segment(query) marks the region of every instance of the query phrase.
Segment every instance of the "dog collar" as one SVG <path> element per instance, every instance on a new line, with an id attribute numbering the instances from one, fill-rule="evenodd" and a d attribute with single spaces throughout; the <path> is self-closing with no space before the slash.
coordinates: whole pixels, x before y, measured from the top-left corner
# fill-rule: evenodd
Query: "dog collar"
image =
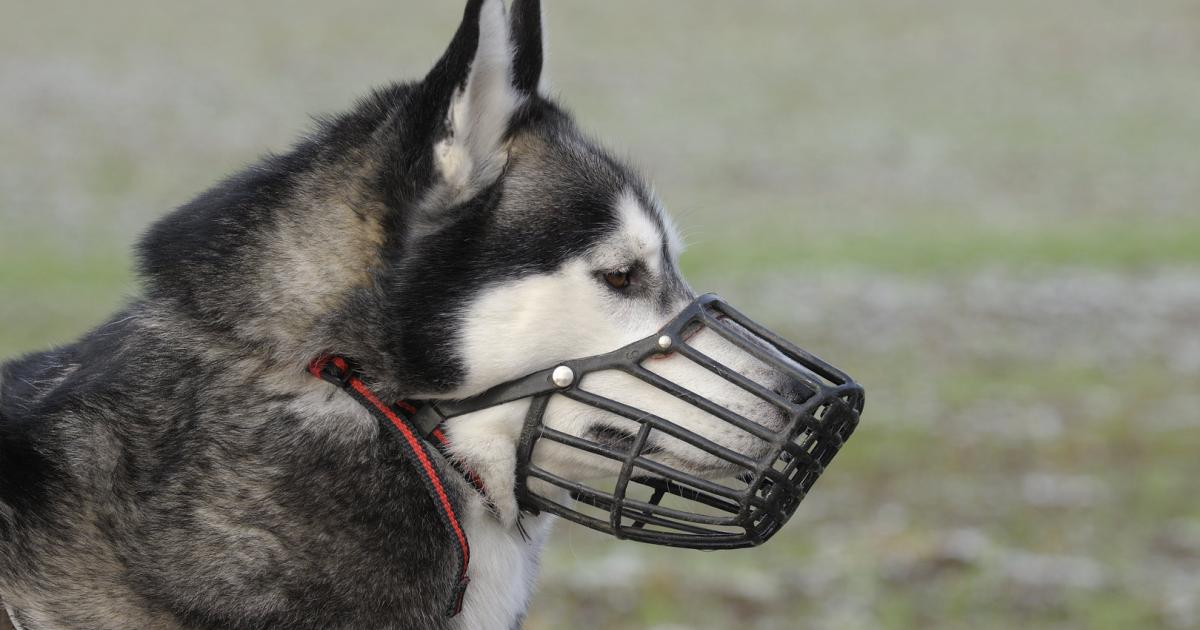
<path id="1" fill-rule="evenodd" d="M 335 385 L 344 390 L 382 425 L 400 438 L 405 457 L 418 473 L 432 501 L 440 521 L 455 543 L 454 548 L 459 561 L 457 579 L 446 610 L 447 617 L 455 617 L 461 610 L 469 580 L 470 546 L 457 511 L 434 462 L 434 456 L 430 448 L 442 455 L 486 498 L 484 485 L 478 475 L 456 462 L 447 452 L 448 443 L 444 432 L 439 425 L 424 433 L 414 419 L 417 410 L 404 400 L 388 405 L 363 383 L 350 361 L 341 356 L 322 356 L 312 361 L 307 369 L 312 375 Z"/>

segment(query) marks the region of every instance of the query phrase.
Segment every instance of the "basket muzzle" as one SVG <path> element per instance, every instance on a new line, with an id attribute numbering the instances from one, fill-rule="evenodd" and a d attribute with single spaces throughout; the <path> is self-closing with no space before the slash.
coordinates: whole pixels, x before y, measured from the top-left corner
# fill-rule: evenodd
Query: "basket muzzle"
<path id="1" fill-rule="evenodd" d="M 517 452 L 517 498 L 523 511 L 547 512 L 623 539 L 670 546 L 701 549 L 727 549 L 759 545 L 777 532 L 795 511 L 803 498 L 856 428 L 864 402 L 864 391 L 849 376 L 742 315 L 714 294 L 696 298 L 656 334 L 609 353 L 561 362 L 557 366 L 500 385 L 468 400 L 436 402 L 436 410 L 444 419 L 527 398 L 530 402 Z M 612 370 L 623 372 L 753 437 L 756 446 L 747 453 L 720 444 L 674 421 L 586 389 L 587 375 Z M 645 362 L 676 353 L 779 411 L 769 421 L 749 418 L 648 368 Z M 544 416 L 556 396 L 627 419 L 636 430 L 616 441 L 567 434 L 547 426 Z M 573 449 L 610 462 L 620 473 L 601 482 L 571 480 L 536 463 L 539 448 Z M 779 376 L 788 387 L 770 387 L 727 366 L 690 343 L 704 329 L 713 332 Z M 684 470 L 660 456 L 662 441 L 675 440 L 714 458 L 725 472 L 717 478 Z"/>

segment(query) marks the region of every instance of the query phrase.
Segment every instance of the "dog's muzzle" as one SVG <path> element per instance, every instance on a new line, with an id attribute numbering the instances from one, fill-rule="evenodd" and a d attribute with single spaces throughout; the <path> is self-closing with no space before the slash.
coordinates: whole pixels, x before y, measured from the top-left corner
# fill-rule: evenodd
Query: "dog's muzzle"
<path id="1" fill-rule="evenodd" d="M 656 334 L 609 353 L 569 361 L 498 386 L 470 400 L 438 402 L 432 410 L 446 419 L 521 399 L 531 399 L 518 450 L 516 494 L 522 509 L 535 513 L 545 511 L 620 538 L 670 546 L 703 549 L 727 549 L 759 545 L 778 532 L 855 429 L 864 403 L 864 390 L 847 375 L 742 315 L 714 294 L 699 297 Z M 622 371 L 753 437 L 757 445 L 751 454 L 731 449 L 663 417 L 587 390 L 584 385 L 587 375 L 610 370 Z M 675 352 L 780 411 L 768 421 L 751 419 L 646 368 L 646 361 Z M 633 421 L 637 432 L 597 432 L 580 438 L 547 427 L 544 418 L 549 402 L 558 395 Z M 615 479 L 587 484 L 567 479 L 533 463 L 538 448 L 548 442 L 610 460 L 620 469 Z M 787 387 L 768 387 L 702 353 L 688 341 L 703 329 L 716 333 L 791 384 Z M 655 437 L 678 440 L 712 457 L 731 472 L 723 479 L 708 479 L 664 463 Z"/>

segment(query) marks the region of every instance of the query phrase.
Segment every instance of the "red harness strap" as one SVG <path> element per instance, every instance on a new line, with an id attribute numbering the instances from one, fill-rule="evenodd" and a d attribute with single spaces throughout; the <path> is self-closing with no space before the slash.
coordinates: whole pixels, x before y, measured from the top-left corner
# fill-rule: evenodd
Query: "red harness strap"
<path id="1" fill-rule="evenodd" d="M 408 447 L 403 452 L 422 480 L 444 527 L 457 544 L 455 548 L 460 561 L 456 584 L 447 611 L 448 617 L 456 616 L 461 610 L 466 589 L 470 581 L 467 575 L 470 558 L 470 548 L 459 518 L 430 455 L 429 449 L 411 419 L 414 409 L 403 401 L 391 406 L 384 403 L 357 377 L 346 358 L 334 356 L 323 356 L 311 362 L 308 369 L 311 374 L 342 388 L 373 415 L 378 421 L 402 438 L 402 444 Z M 435 429 L 436 439 L 444 445 L 446 439 L 439 429 Z M 478 478 L 472 479 L 473 473 L 467 477 L 475 485 Z M 477 488 L 482 488 L 482 482 L 478 482 Z"/>

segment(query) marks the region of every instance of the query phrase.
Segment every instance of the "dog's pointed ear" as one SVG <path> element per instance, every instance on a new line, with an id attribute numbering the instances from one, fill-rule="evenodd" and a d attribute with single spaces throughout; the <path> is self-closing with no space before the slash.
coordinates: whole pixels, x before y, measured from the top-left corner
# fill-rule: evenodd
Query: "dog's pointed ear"
<path id="1" fill-rule="evenodd" d="M 443 189 L 453 199 L 462 200 L 496 180 L 503 171 L 506 159 L 505 139 L 511 119 L 525 96 L 514 85 L 514 52 L 503 0 L 469 0 L 462 22 L 448 48 L 421 84 L 427 109 L 434 117 L 431 137 L 435 175 Z"/>
<path id="2" fill-rule="evenodd" d="M 514 85 L 520 93 L 530 95 L 538 92 L 543 68 L 544 50 L 543 20 L 540 0 L 514 0 L 511 10 L 510 25 L 514 50 Z"/>

